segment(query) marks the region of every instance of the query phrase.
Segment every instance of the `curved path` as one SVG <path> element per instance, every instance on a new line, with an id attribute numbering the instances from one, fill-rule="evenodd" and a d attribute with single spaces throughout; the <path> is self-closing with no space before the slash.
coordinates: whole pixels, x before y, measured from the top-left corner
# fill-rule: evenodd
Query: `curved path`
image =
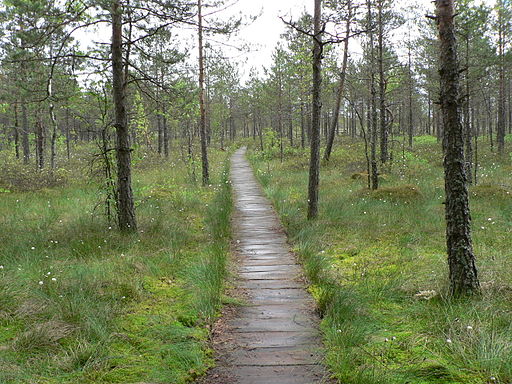
<path id="1" fill-rule="evenodd" d="M 279 221 L 269 202 L 264 196 L 245 157 L 245 149 L 239 149 L 232 158 L 231 178 L 235 196 L 235 212 L 232 223 L 237 256 L 240 261 L 238 286 L 247 303 L 226 319 L 215 343 L 218 356 L 217 367 L 212 370 L 206 379 L 206 383 L 271 384 L 303 384 L 324 383 L 327 376 L 320 363 L 320 357 L 317 353 L 321 346 L 317 328 L 319 319 L 314 312 L 315 303 L 305 290 L 301 270 L 289 249 L 286 238 Z"/>

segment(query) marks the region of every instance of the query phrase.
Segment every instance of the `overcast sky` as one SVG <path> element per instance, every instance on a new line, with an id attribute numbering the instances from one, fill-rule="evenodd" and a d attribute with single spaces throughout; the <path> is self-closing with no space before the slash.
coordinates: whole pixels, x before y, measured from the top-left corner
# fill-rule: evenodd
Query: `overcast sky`
<path id="1" fill-rule="evenodd" d="M 260 70 L 271 65 L 271 56 L 282 34 L 287 29 L 278 16 L 290 17 L 296 20 L 305 10 L 313 14 L 313 0 L 227 0 L 228 4 L 232 1 L 237 3 L 227 9 L 210 17 L 211 19 L 242 15 L 247 17 L 259 15 L 257 19 L 248 25 L 243 26 L 238 34 L 227 41 L 225 36 L 215 36 L 214 40 L 223 41 L 230 45 L 241 46 L 245 43 L 250 46 L 250 53 L 241 53 L 235 49 L 212 42 L 216 46 L 223 49 L 226 56 L 239 63 L 241 79 L 247 79 L 251 66 Z M 424 17 L 426 12 L 433 12 L 433 5 L 431 0 L 395 0 L 394 6 L 404 9 L 409 8 L 408 14 L 415 13 L 417 17 Z M 186 38 L 184 46 L 188 48 L 192 59 L 195 63 L 197 55 L 197 30 L 191 29 L 177 34 Z M 94 34 L 84 33 L 80 40 L 87 42 L 98 40 L 110 41 L 110 31 L 106 29 Z M 404 42 L 403 35 L 408 34 L 406 25 L 400 30 L 395 31 L 394 43 L 399 48 Z M 494 4 L 494 0 L 479 0 L 490 5 Z M 357 52 L 357 43 L 351 45 Z"/>
<path id="2" fill-rule="evenodd" d="M 247 54 L 237 54 L 234 50 L 227 49 L 228 54 L 235 60 L 245 63 L 242 68 L 246 76 L 251 67 L 259 68 L 271 65 L 271 55 L 279 40 L 281 34 L 285 32 L 286 28 L 284 24 L 279 18 L 279 16 L 298 18 L 306 9 L 311 14 L 313 10 L 313 0 L 239 0 L 237 4 L 227 10 L 226 13 L 232 15 L 259 16 L 256 20 L 248 25 L 242 27 L 237 36 L 232 39 L 233 45 L 241 45 L 241 40 L 251 45 L 251 51 Z"/>
<path id="3" fill-rule="evenodd" d="M 272 53 L 286 28 L 279 16 L 290 16 L 296 20 L 306 9 L 312 15 L 314 0 L 238 0 L 237 4 L 227 10 L 223 14 L 234 15 L 238 14 L 247 15 L 261 15 L 251 25 L 243 27 L 238 35 L 231 43 L 235 45 L 240 45 L 240 39 L 251 45 L 251 50 L 249 54 L 241 54 L 229 49 L 225 50 L 234 60 L 245 63 L 240 67 L 243 72 L 241 77 L 245 79 L 251 67 L 261 68 L 270 66 Z M 411 17 L 423 17 L 428 12 L 433 14 L 434 6 L 432 0 L 394 0 L 394 6 L 404 9 L 408 9 L 407 13 L 416 15 Z M 393 39 L 398 46 L 404 43 L 404 34 L 408 34 L 408 27 L 404 26 L 395 32 Z M 490 5 L 494 4 L 495 0 L 479 0 Z M 356 44 L 352 45 L 357 50 Z"/>
<path id="4" fill-rule="evenodd" d="M 243 64 L 240 66 L 242 78 L 246 80 L 249 70 L 253 67 L 258 69 L 271 66 L 271 56 L 279 40 L 281 35 L 286 29 L 284 23 L 280 20 L 279 16 L 284 16 L 286 19 L 290 17 L 296 20 L 305 10 L 312 15 L 314 2 L 313 0 L 238 0 L 237 4 L 224 12 L 224 15 L 260 15 L 257 19 L 249 25 L 242 28 L 236 37 L 232 38 L 230 42 L 236 45 L 241 45 L 241 40 L 251 45 L 251 51 L 247 54 L 241 54 L 232 49 L 226 48 L 225 50 L 231 58 Z M 415 5 L 417 9 L 421 8 L 424 14 L 424 7 L 430 3 L 430 0 L 397 0 L 396 3 L 401 4 L 405 7 Z M 216 17 L 221 16 L 218 13 Z"/>

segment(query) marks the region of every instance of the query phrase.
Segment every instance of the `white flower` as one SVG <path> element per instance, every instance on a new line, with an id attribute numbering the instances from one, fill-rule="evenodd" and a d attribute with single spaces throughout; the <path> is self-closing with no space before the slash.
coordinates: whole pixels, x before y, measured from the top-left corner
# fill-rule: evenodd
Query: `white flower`
<path id="1" fill-rule="evenodd" d="M 0 269 L 4 269 L 4 266 L 2 265 L 0 265 Z"/>
<path id="2" fill-rule="evenodd" d="M 55 282 L 57 279 L 55 278 L 50 279 Z"/>
<path id="3" fill-rule="evenodd" d="M 447 337 L 446 342 L 450 344 L 452 343 L 452 340 L 449 338 L 448 339 Z"/>
<path id="4" fill-rule="evenodd" d="M 43 281 L 39 281 L 39 285 L 43 285 L 45 283 Z"/>
<path id="5" fill-rule="evenodd" d="M 35 247 L 33 246 L 30 248 L 33 250 L 35 250 Z"/>
<path id="6" fill-rule="evenodd" d="M 473 330 L 473 327 L 470 325 L 468 325 L 467 328 L 467 330 Z"/>

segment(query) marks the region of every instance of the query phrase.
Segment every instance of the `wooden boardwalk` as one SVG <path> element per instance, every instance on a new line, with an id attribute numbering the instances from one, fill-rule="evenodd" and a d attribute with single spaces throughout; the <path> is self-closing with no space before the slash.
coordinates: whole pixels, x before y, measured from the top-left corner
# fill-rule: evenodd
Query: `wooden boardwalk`
<path id="1" fill-rule="evenodd" d="M 217 367 L 211 370 L 203 383 L 214 384 L 302 384 L 325 383 L 327 375 L 320 363 L 320 353 L 321 343 L 317 328 L 319 320 L 314 311 L 315 303 L 305 290 L 301 270 L 289 248 L 286 237 L 279 221 L 269 202 L 264 196 L 245 157 L 245 149 L 239 149 L 232 158 L 231 173 L 236 208 L 232 224 L 237 255 L 240 261 L 238 286 L 248 304 L 239 308 L 232 315 L 227 317 L 216 339 Z"/>

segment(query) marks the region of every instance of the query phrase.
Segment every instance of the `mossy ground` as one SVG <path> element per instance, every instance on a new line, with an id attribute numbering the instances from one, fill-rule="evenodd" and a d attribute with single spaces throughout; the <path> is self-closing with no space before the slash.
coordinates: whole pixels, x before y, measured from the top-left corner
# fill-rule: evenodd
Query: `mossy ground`
<path id="1" fill-rule="evenodd" d="M 310 290 L 316 299 L 323 318 L 322 324 L 328 364 L 341 383 L 431 384 L 510 383 L 512 378 L 512 280 L 510 250 L 510 235 L 512 231 L 512 195 L 508 193 L 512 186 L 510 156 L 500 159 L 488 150 L 488 143 L 482 141 L 477 186 L 470 187 L 474 243 L 482 286 L 482 296 L 471 299 L 453 300 L 447 296 L 447 267 L 445 251 L 444 190 L 441 149 L 435 138 L 421 137 L 415 141 L 413 150 L 395 151 L 393 164 L 382 168 L 381 190 L 371 193 L 366 191 L 366 177 L 352 177 L 365 174 L 365 161 L 362 142 L 344 139 L 342 144 L 338 144 L 330 162 L 322 166 L 321 174 L 319 219 L 311 222 L 306 221 L 308 150 L 287 149 L 284 160 L 254 151 L 251 160 L 267 194 L 272 200 L 304 265 L 311 283 Z"/>
<path id="2" fill-rule="evenodd" d="M 229 250 L 229 220 L 231 208 L 230 186 L 227 177 L 227 152 L 211 150 L 212 185 L 205 187 L 193 180 L 193 166 L 198 173 L 198 164 L 148 158 L 138 163 L 133 176 L 139 226 L 138 234 L 122 235 L 103 216 L 98 180 L 88 176 L 86 161 L 68 163 L 69 169 L 59 171 L 68 177 L 60 184 L 29 191 L 17 191 L 6 185 L 0 199 L 0 346 L 0 383 L 76 384 L 125 383 L 185 383 L 204 373 L 213 361 L 208 345 L 209 327 L 218 313 L 226 270 L 226 256 Z M 87 150 L 82 147 L 82 157 L 87 158 Z"/>

